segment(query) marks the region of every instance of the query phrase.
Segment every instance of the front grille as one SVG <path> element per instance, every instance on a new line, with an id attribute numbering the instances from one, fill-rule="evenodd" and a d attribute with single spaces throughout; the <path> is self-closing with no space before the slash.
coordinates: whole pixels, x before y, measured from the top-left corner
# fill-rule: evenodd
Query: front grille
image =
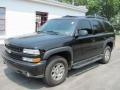
<path id="1" fill-rule="evenodd" d="M 6 43 L 5 47 L 7 48 L 6 51 L 7 56 L 16 60 L 22 60 L 22 57 L 19 53 L 22 53 L 23 49 L 23 48 L 16 46 L 8 44 L 10 45 L 7 45 Z M 8 52 L 9 49 L 11 52 Z M 15 53 L 16 51 L 17 53 Z M 8 50 L 7 51 L 7 49 L 8 49 Z"/>
<path id="2" fill-rule="evenodd" d="M 4 45 L 6 46 L 6 48 L 10 49 L 10 50 L 18 52 L 22 52 L 23 48 L 16 46 L 8 44 Z"/>
<path id="3" fill-rule="evenodd" d="M 16 60 L 21 60 L 22 58 L 23 57 L 19 55 L 14 53 L 10 53 L 6 52 L 8 57 L 12 58 Z"/>

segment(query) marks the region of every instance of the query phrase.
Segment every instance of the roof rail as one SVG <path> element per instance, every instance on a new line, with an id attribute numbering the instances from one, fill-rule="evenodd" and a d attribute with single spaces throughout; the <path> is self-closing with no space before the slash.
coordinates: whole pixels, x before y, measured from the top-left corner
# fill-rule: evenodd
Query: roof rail
<path id="1" fill-rule="evenodd" d="M 89 15 L 85 17 L 89 18 L 93 18 L 100 19 L 107 20 L 107 18 L 99 16 L 95 16 Z"/>
<path id="2" fill-rule="evenodd" d="M 62 17 L 63 18 L 79 18 L 83 17 L 90 18 L 94 18 L 98 19 L 107 20 L 107 18 L 99 16 L 94 16 L 90 15 L 84 16 L 75 16 L 67 15 Z"/>
<path id="3" fill-rule="evenodd" d="M 63 18 L 85 18 L 87 16 L 77 16 L 66 15 L 66 16 L 61 17 Z"/>
<path id="4" fill-rule="evenodd" d="M 67 15 L 62 17 L 63 18 L 68 18 L 66 17 L 71 18 L 78 18 L 80 16 L 75 16 Z"/>

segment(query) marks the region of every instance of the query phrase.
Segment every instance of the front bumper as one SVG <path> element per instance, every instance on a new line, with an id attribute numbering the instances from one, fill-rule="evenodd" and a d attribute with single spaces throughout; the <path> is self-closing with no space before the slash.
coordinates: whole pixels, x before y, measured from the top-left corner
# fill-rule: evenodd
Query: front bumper
<path id="1" fill-rule="evenodd" d="M 46 64 L 46 60 L 42 61 L 39 63 L 31 63 L 19 60 L 16 60 L 8 56 L 7 55 L 5 52 L 2 52 L 2 57 L 4 60 L 5 64 L 7 64 L 7 66 L 11 68 L 13 70 L 18 73 L 20 73 L 28 77 L 35 77 L 40 78 L 44 77 L 44 75 Z"/>

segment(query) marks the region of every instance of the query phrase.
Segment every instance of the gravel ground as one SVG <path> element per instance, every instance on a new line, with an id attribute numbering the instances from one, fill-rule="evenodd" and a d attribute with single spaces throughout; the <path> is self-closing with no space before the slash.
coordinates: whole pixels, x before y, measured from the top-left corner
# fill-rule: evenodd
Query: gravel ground
<path id="1" fill-rule="evenodd" d="M 116 42 L 116 46 L 113 51 L 111 60 L 109 64 L 103 65 L 98 63 L 94 63 L 88 66 L 84 67 L 80 69 L 70 71 L 68 77 L 66 81 L 60 85 L 53 87 L 49 87 L 44 84 L 41 79 L 27 78 L 18 74 L 15 73 L 4 65 L 2 61 L 3 61 L 1 57 L 0 58 L 0 90 L 34 90 L 120 90 L 120 37 L 117 37 Z M 2 48 L 2 44 L 0 47 L 0 51 Z"/>

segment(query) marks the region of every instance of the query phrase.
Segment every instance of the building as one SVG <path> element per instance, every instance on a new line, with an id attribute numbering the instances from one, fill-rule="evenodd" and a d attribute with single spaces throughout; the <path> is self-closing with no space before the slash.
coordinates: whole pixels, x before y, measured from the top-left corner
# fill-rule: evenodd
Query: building
<path id="1" fill-rule="evenodd" d="M 0 33 L 1 33 L 0 35 L 4 35 L 8 37 L 21 35 L 24 34 L 35 32 L 38 27 L 42 25 L 49 19 L 61 17 L 67 15 L 84 16 L 87 11 L 86 7 L 84 6 L 74 6 L 66 4 L 51 0 L 0 0 Z"/>

